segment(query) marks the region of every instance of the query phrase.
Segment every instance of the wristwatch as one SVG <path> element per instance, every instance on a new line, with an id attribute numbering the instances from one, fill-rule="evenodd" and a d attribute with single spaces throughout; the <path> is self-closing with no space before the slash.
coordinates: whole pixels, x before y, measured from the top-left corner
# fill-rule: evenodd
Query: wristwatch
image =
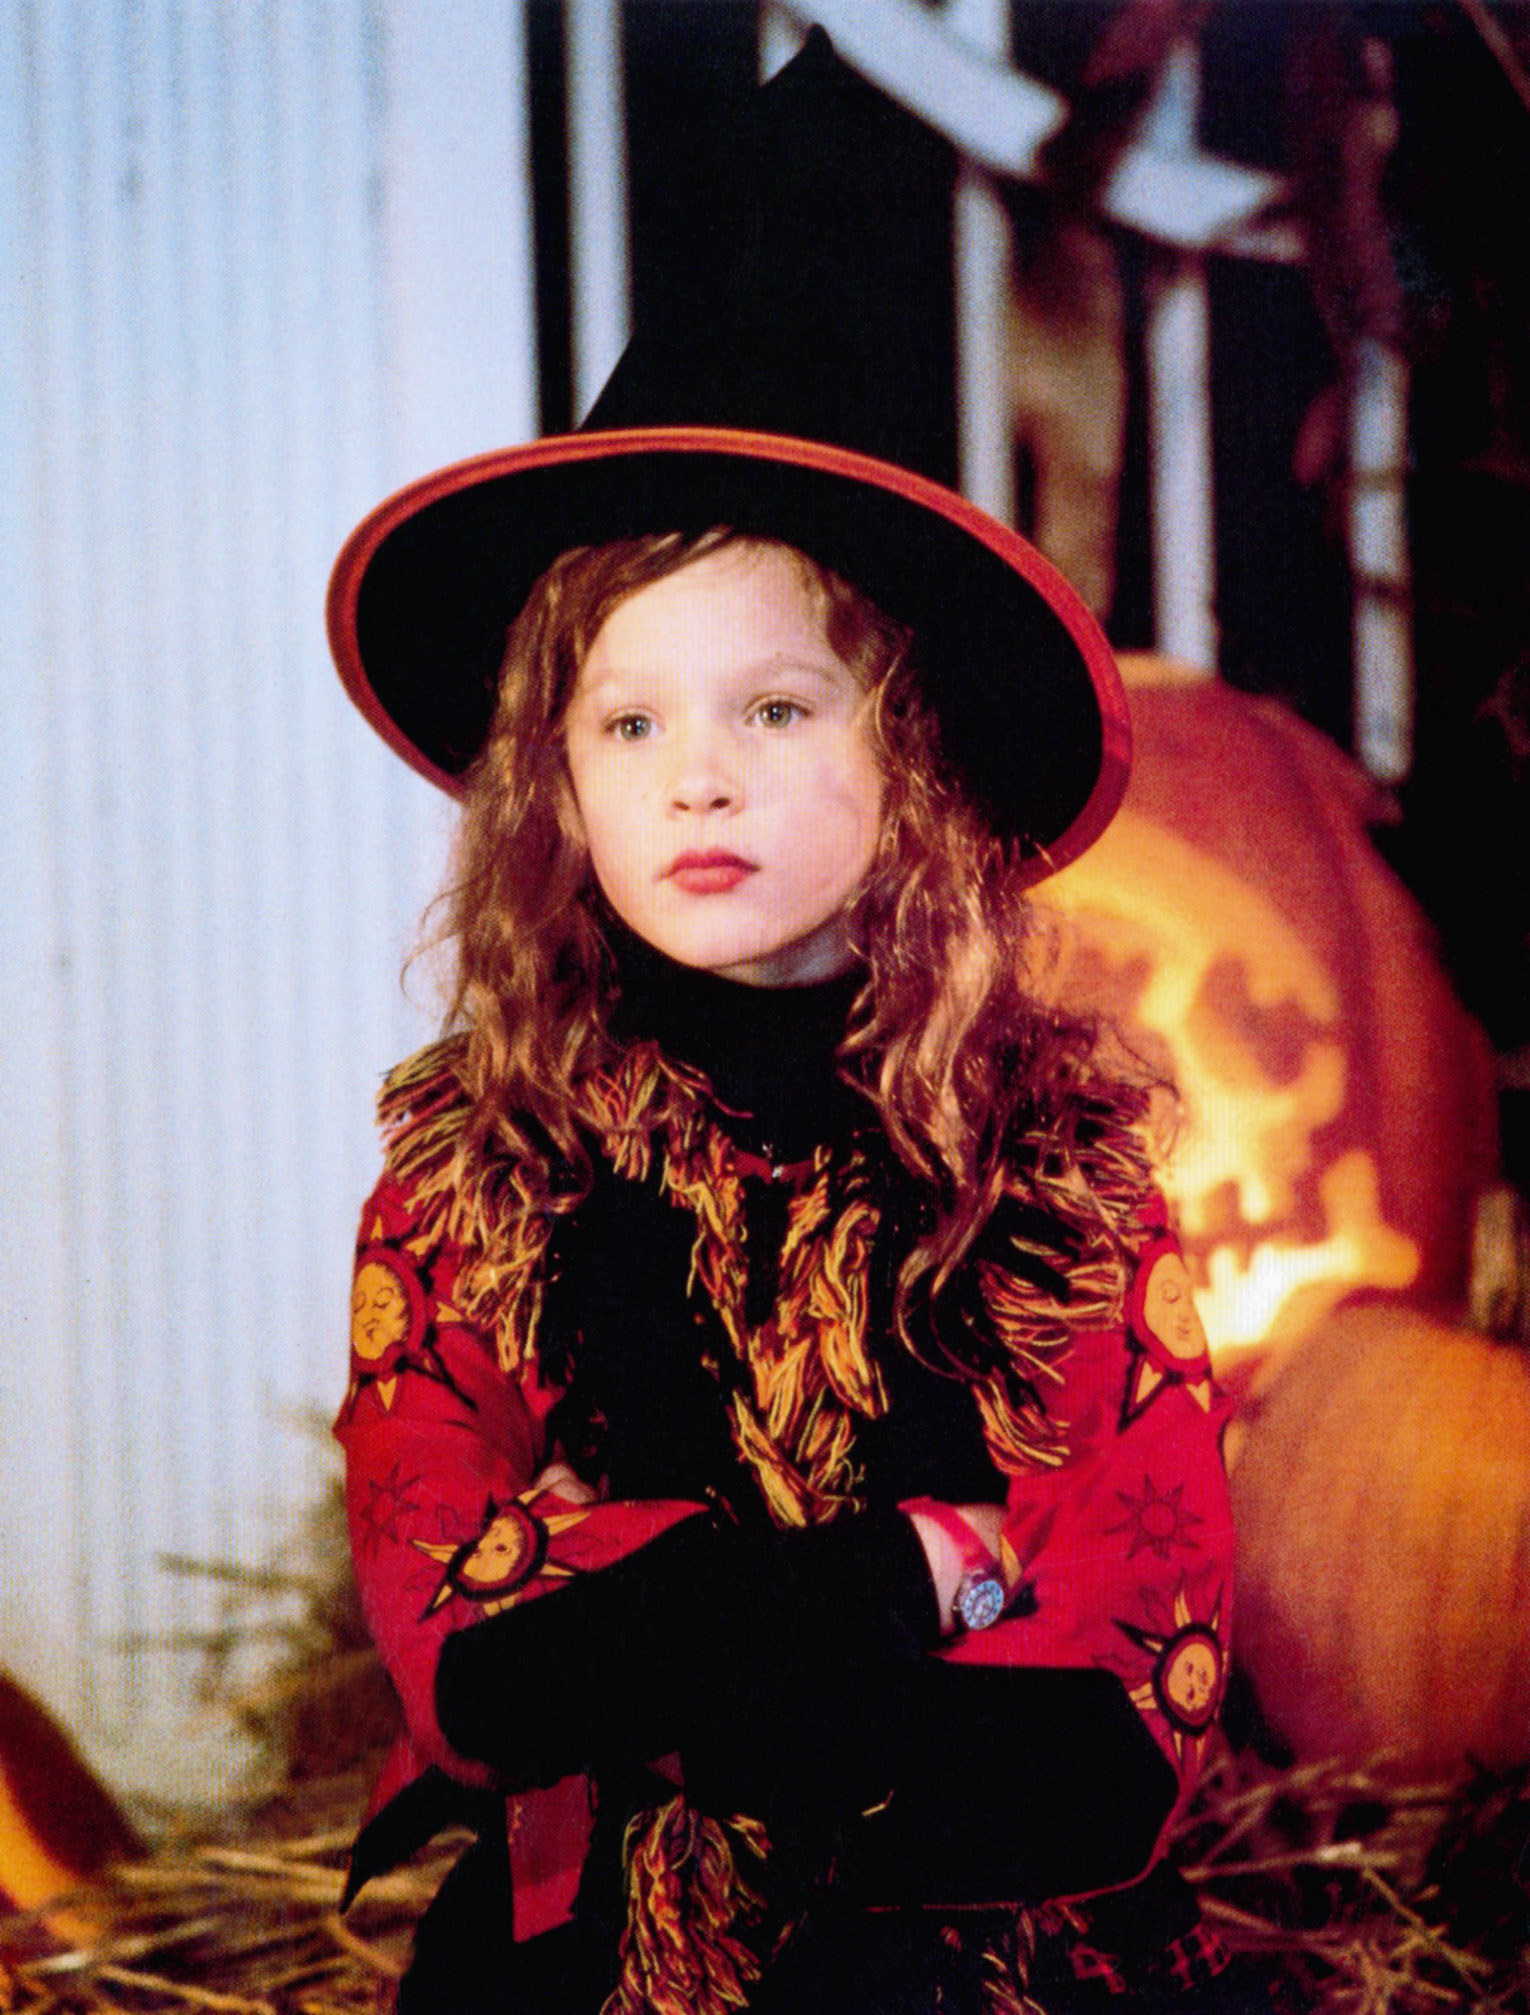
<path id="1" fill-rule="evenodd" d="M 917 1512 L 938 1526 L 957 1547 L 963 1570 L 953 1602 L 953 1614 L 961 1626 L 968 1631 L 987 1629 L 999 1620 L 1010 1598 L 999 1565 L 977 1534 L 952 1505 L 926 1497 L 908 1501 L 899 1507 L 906 1513 Z"/>

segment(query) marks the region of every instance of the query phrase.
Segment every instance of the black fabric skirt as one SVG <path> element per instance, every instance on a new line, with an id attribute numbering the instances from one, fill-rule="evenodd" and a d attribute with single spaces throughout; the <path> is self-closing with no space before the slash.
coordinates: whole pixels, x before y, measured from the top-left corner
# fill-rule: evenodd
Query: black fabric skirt
<path id="1" fill-rule="evenodd" d="M 419 1924 L 412 1961 L 398 1992 L 397 2015 L 598 2015 L 615 1984 L 617 1928 L 602 1908 L 528 1941 L 515 1941 L 507 1847 L 497 1829 L 465 1851 Z M 992 2015 L 985 1987 L 985 1947 L 1001 1946 L 1007 1927 L 1006 1913 L 963 1912 L 956 1937 L 949 1918 L 924 1910 L 837 1910 L 817 1908 L 777 1957 L 750 1997 L 749 2015 Z M 1133 1921 L 1135 1986 L 1077 1977 L 1066 1940 L 1042 1938 L 1032 1965 L 1029 1993 L 1048 2015 L 1284 2015 L 1294 2005 L 1260 1971 L 1238 1962 L 1211 1978 L 1184 1983 L 1165 1973 L 1154 1979 L 1151 1955 L 1155 1920 L 1171 1923 L 1185 1911 L 1183 1884 L 1166 1868 L 1139 1884 L 1123 1914 Z"/>

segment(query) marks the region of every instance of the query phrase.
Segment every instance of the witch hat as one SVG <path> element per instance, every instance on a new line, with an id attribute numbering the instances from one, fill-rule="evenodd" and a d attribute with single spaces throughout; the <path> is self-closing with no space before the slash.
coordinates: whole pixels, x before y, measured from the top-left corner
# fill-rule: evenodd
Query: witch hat
<path id="1" fill-rule="evenodd" d="M 1031 849 L 1036 878 L 1081 853 L 1106 826 L 1125 789 L 1131 743 L 1125 701 L 1108 643 L 1079 596 L 1033 546 L 925 472 L 946 449 L 926 420 L 929 402 L 912 395 L 920 363 L 905 306 L 897 212 L 928 136 L 839 61 L 822 30 L 813 30 L 800 53 L 751 99 L 697 211 L 668 248 L 656 301 L 579 430 L 461 462 L 410 485 L 372 512 L 344 546 L 329 586 L 329 640 L 348 691 L 388 743 L 432 782 L 454 791 L 487 736 L 508 629 L 542 572 L 566 549 L 644 533 L 700 532 L 717 525 L 788 542 L 841 575 L 916 633 L 923 691 L 939 718 L 943 752 L 998 831 Z"/>

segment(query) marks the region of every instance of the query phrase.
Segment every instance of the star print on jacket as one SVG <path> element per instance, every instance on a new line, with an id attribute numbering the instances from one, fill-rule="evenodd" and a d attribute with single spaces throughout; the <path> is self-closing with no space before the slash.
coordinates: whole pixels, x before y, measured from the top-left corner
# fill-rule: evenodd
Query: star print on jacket
<path id="1" fill-rule="evenodd" d="M 1127 1560 L 1149 1547 L 1160 1561 L 1168 1561 L 1175 1546 L 1194 1551 L 1199 1543 L 1190 1536 L 1192 1528 L 1203 1525 L 1203 1518 L 1184 1504 L 1185 1483 L 1182 1478 L 1166 1492 L 1160 1490 L 1150 1475 L 1144 1474 L 1141 1497 L 1119 1488 L 1115 1493 L 1129 1516 L 1103 1529 L 1107 1534 L 1130 1533 Z"/>
<path id="2" fill-rule="evenodd" d="M 540 1271 L 528 1275 L 534 1315 L 514 1369 L 505 1369 L 506 1340 L 522 1333 L 472 1300 L 466 1249 L 411 1186 L 388 1172 L 363 1211 L 359 1266 L 384 1243 L 419 1275 L 438 1359 L 450 1380 L 399 1376 L 393 1404 L 365 1385 L 340 1417 L 362 1604 L 408 1716 L 408 1730 L 373 1799 L 375 1825 L 430 1763 L 459 1782 L 488 1783 L 492 1767 L 514 1788 L 516 1822 L 510 1853 L 518 1937 L 569 1922 L 585 1871 L 591 1791 L 584 1775 L 542 1781 L 581 1752 L 556 1745 L 611 1726 L 612 1713 L 661 1694 L 630 1682 L 629 1656 L 667 1673 L 682 1633 L 662 1632 L 607 1657 L 601 1615 L 628 1616 L 634 1588 L 652 1586 L 690 1603 L 693 1559 L 738 1546 L 731 1524 L 707 1525 L 704 1493 L 660 1471 L 644 1489 L 613 1488 L 594 1450 L 578 1471 L 600 1494 L 587 1508 L 534 1490 L 533 1480 L 570 1452 L 557 1437 L 571 1366 L 552 1349 L 561 1333 L 535 1297 Z M 1007 1487 L 1003 1555 L 1017 1597 L 995 1627 L 942 1641 L 920 1665 L 920 1685 L 956 1686 L 961 1665 L 984 1665 L 1061 1694 L 1107 1675 L 1117 1683 L 1120 1715 L 1100 1736 L 1155 1776 L 1144 1823 L 1170 1822 L 1172 1788 L 1155 1777 L 1160 1757 L 1180 1781 L 1175 1808 L 1189 1798 L 1203 1740 L 1181 1725 L 1199 1720 L 1197 1685 L 1221 1681 L 1216 1645 L 1230 1623 L 1231 1516 L 1217 1447 L 1218 1403 L 1205 1409 L 1177 1378 L 1180 1392 L 1123 1425 L 1122 1399 L 1146 1347 L 1128 1330 L 1123 1295 L 1078 1320 L 1039 1392 L 1058 1429 L 1061 1460 L 998 1470 Z M 501 1654 L 519 1670 L 544 1671 L 553 1689 L 538 1715 L 510 1726 L 498 1711 Z M 1172 1723 L 1151 1687 L 1155 1664 L 1181 1629 L 1172 1612 L 1181 1589 L 1190 1623 L 1213 1621 L 1210 1647 L 1175 1642 L 1164 1669 L 1165 1699 L 1181 1704 Z M 1174 1249 L 1163 1202 L 1150 1197 L 1125 1235 L 1144 1260 Z M 852 1547 L 860 1524 L 847 1517 L 769 1543 Z M 882 1520 L 909 1530 L 892 1511 L 866 1513 L 865 1547 L 895 1561 Z M 615 1295 L 609 1313 L 611 1349 L 646 1317 Z M 563 1661 L 570 1629 L 590 1640 L 571 1696 Z M 677 1240 L 675 1297 L 684 1316 L 690 1308 L 686 1240 Z M 450 1672 L 456 1748 L 438 1721 L 442 1667 Z M 930 1741 L 942 1756 L 957 1736 L 957 1717 L 931 1716 Z M 1055 1878 L 1066 1892 L 1096 1887 L 1093 1862 Z M 709 1657 L 728 1643 L 685 1609 Z M 1044 1720 L 1052 1742 L 1076 1724 Z M 921 1551 L 916 1564 L 921 1602 L 927 1578 Z M 577 1521 L 559 1532 L 545 1529 L 561 1514 Z M 841 1570 L 825 1551 L 825 1586 Z"/>
<path id="3" fill-rule="evenodd" d="M 366 1478 L 363 1498 L 357 1509 L 357 1529 L 362 1543 L 370 1553 L 387 1542 L 397 1542 L 401 1536 L 402 1522 L 423 1509 L 423 1500 L 413 1494 L 423 1480 L 418 1474 L 408 1473 L 402 1460 L 395 1460 L 385 1474 Z"/>

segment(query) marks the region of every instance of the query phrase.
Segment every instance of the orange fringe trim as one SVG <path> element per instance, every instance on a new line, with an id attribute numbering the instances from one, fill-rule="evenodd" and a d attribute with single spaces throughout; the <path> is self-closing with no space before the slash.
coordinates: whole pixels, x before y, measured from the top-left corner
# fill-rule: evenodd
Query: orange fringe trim
<path id="1" fill-rule="evenodd" d="M 724 1823 L 695 1811 L 680 1796 L 632 1821 L 627 1834 L 628 1912 L 620 1947 L 621 1974 L 617 1987 L 605 2003 L 601 2015 L 724 2015 L 747 2006 L 748 1990 L 760 1977 L 760 1960 L 735 1933 L 735 1926 L 757 1923 L 763 1902 L 738 1873 L 735 1843 L 762 1860 L 769 1848 L 761 1823 L 739 1815 Z"/>
<path id="2" fill-rule="evenodd" d="M 794 1527 L 820 1523 L 857 1504 L 858 1474 L 853 1459 L 856 1416 L 873 1417 L 886 1410 L 885 1389 L 867 1348 L 867 1274 L 879 1216 L 865 1193 L 864 1169 L 855 1156 L 836 1179 L 828 1149 L 818 1151 L 812 1184 L 792 1200 L 781 1253 L 776 1304 L 766 1323 L 751 1329 L 744 1316 L 747 1267 L 743 1182 L 731 1142 L 708 1119 L 696 1084 L 668 1064 L 653 1044 L 632 1047 L 600 1086 L 597 1107 L 605 1148 L 619 1172 L 646 1177 L 657 1143 L 663 1192 L 696 1221 L 690 1282 L 715 1308 L 736 1358 L 749 1369 L 752 1392 L 736 1391 L 729 1399 L 734 1446 L 754 1472 L 775 1522 Z"/>
<path id="3" fill-rule="evenodd" d="M 535 1361 L 542 1306 L 543 1264 L 553 1222 L 527 1191 L 518 1166 L 510 1157 L 466 1156 L 462 1146 L 471 1101 L 458 1069 L 467 1041 L 458 1034 L 426 1047 L 387 1075 L 377 1106 L 388 1171 L 411 1192 L 427 1234 L 442 1237 L 463 1250 L 454 1296 L 464 1316 L 494 1339 L 499 1367 L 513 1377 Z"/>
<path id="4" fill-rule="evenodd" d="M 732 1143 L 706 1116 L 703 1083 L 646 1042 L 632 1046 L 588 1090 L 601 1148 L 619 1174 L 639 1182 L 649 1177 L 657 1148 L 663 1190 L 696 1221 L 690 1283 L 710 1300 L 752 1388 L 729 1397 L 735 1448 L 754 1471 L 773 1517 L 782 1527 L 819 1524 L 856 1505 L 855 1421 L 885 1412 L 886 1390 L 867 1345 L 867 1276 L 879 1219 L 859 1152 L 836 1170 L 828 1149 L 819 1149 L 812 1183 L 790 1205 L 775 1309 L 758 1329 L 746 1324 L 743 1184 Z M 992 1459 L 1008 1475 L 1058 1465 L 1067 1457 L 1066 1424 L 1048 1413 L 1039 1395 L 1062 1380 L 1061 1363 L 1076 1333 L 1119 1321 L 1133 1221 L 1150 1182 L 1149 1162 L 1141 1139 L 1123 1128 L 1103 1128 L 1095 1141 L 1045 1141 L 1008 1184 L 1013 1193 L 1083 1233 L 1083 1252 L 1069 1264 L 1066 1300 L 999 1264 L 981 1266 L 982 1297 L 1007 1359 L 1001 1372 L 972 1381 Z M 389 1075 L 379 1105 L 390 1170 L 414 1192 L 428 1231 L 438 1231 L 464 1250 L 457 1292 L 464 1314 L 494 1336 L 500 1366 L 512 1376 L 534 1362 L 542 1302 L 542 1271 L 553 1218 L 526 1189 L 513 1157 L 463 1152 L 470 1101 L 459 1072 L 466 1039 L 458 1034 L 430 1046 Z M 1036 1256 L 1055 1266 L 1056 1252 L 1037 1246 Z"/>
<path id="5" fill-rule="evenodd" d="M 730 1395 L 732 1436 L 781 1527 L 811 1526 L 856 1505 L 855 1420 L 884 1414 L 887 1394 L 867 1341 L 869 1261 L 879 1222 L 865 1160 L 857 1150 L 840 1166 L 821 1148 L 810 1184 L 790 1201 L 774 1310 L 762 1326 L 747 1324 L 744 1192 L 735 1149 L 705 1113 L 705 1085 L 647 1044 L 635 1045 L 587 1090 L 601 1149 L 621 1176 L 644 1181 L 657 1159 L 663 1191 L 695 1220 L 690 1281 L 714 1306 L 750 1387 Z M 1058 1464 L 1066 1458 L 1066 1424 L 1047 1415 L 1039 1390 L 1062 1381 L 1061 1361 L 1075 1333 L 1119 1321 L 1135 1219 L 1151 1180 L 1144 1143 L 1124 1129 L 1103 1127 L 1097 1140 L 1042 1140 L 1009 1179 L 1013 1194 L 1041 1206 L 1080 1235 L 1081 1256 L 1069 1262 L 1066 1299 L 994 1263 L 981 1266 L 982 1297 L 1007 1359 L 1001 1372 L 972 1382 L 992 1457 L 1008 1474 Z M 551 1218 L 510 1155 L 470 1154 L 464 1145 L 471 1101 L 459 1070 L 467 1039 L 454 1035 L 423 1050 L 387 1078 L 379 1104 L 389 1170 L 412 1191 L 426 1233 L 450 1239 L 463 1253 L 454 1296 L 465 1315 L 494 1337 L 500 1367 L 512 1377 L 534 1363 Z M 628 1836 L 629 1910 L 621 1947 L 621 1978 L 602 2015 L 725 2015 L 744 2006 L 761 1964 L 737 1932 L 759 1923 L 762 1902 L 737 1873 L 735 1843 L 763 1861 L 769 1846 L 759 1821 L 737 1816 L 725 1825 L 676 1799 L 634 1820 Z M 1022 1912 L 1013 1931 L 983 1953 L 984 1994 L 992 2015 L 1043 2015 L 1027 1991 L 1035 1928 Z M 1035 1255 L 1055 1266 L 1056 1252 L 1037 1246 Z"/>
<path id="6" fill-rule="evenodd" d="M 1022 1910 L 1016 1913 L 1012 1924 L 983 1950 L 981 1957 L 982 1987 L 987 2015 L 1047 2015 L 1047 2010 L 1030 1994 L 1030 1979 L 1037 1941 L 1036 1923 L 1030 1912 Z"/>

